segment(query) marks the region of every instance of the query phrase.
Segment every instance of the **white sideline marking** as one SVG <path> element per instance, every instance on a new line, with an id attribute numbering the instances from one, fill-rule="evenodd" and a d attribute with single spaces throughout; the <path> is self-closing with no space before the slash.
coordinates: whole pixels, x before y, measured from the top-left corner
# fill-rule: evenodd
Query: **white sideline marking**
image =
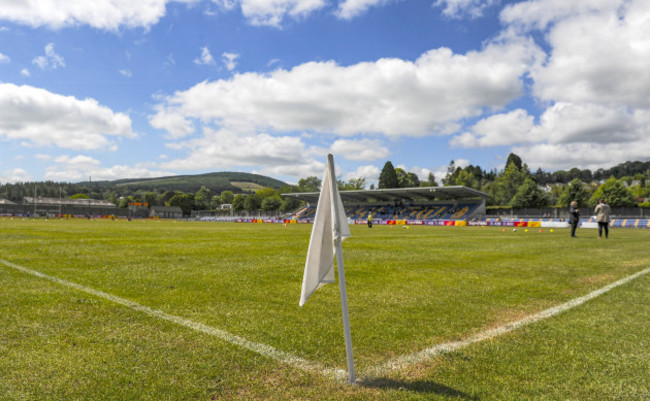
<path id="1" fill-rule="evenodd" d="M 7 266 L 28 274 L 54 282 L 113 302 L 143 313 L 149 316 L 164 320 L 204 333 L 258 354 L 281 362 L 305 371 L 315 372 L 340 381 L 347 381 L 347 371 L 340 369 L 324 368 L 318 364 L 276 349 L 268 345 L 254 342 L 228 332 L 180 317 L 169 314 L 108 293 L 97 290 L 72 282 L 53 276 L 48 275 L 25 267 L 0 259 L 0 262 Z"/>
<path id="2" fill-rule="evenodd" d="M 172 322 L 185 327 L 207 334 L 261 355 L 276 360 L 305 371 L 314 372 L 342 382 L 347 382 L 347 372 L 342 369 L 325 368 L 318 364 L 276 349 L 266 344 L 253 342 L 225 331 L 141 305 L 132 301 L 53 276 L 47 275 L 31 269 L 0 259 L 0 263 L 28 274 L 54 282 L 119 304 L 153 317 Z M 392 371 L 400 370 L 415 364 L 424 362 L 436 356 L 455 351 L 476 343 L 493 338 L 525 326 L 551 317 L 583 304 L 588 301 L 606 293 L 615 288 L 650 273 L 650 267 L 640 271 L 578 298 L 521 319 L 474 335 L 464 340 L 440 344 L 415 353 L 401 356 L 382 365 L 368 368 L 367 377 L 384 375 Z"/>
<path id="3" fill-rule="evenodd" d="M 464 340 L 440 344 L 409 355 L 404 355 L 397 358 L 371 370 L 374 375 L 381 375 L 393 371 L 402 369 L 414 364 L 423 362 L 435 356 L 454 351 L 482 341 L 490 339 L 522 327 L 551 317 L 578 306 L 611 290 L 649 273 L 650 273 L 650 267 L 612 283 L 581 297 L 569 301 L 565 303 L 545 310 L 499 327 L 476 334 Z"/>

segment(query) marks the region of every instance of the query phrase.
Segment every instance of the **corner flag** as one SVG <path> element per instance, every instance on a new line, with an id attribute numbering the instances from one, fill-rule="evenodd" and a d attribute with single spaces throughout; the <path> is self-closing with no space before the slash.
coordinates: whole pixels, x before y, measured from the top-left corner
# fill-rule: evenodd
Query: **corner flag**
<path id="1" fill-rule="evenodd" d="M 336 255 L 338 271 L 340 291 L 349 380 L 352 384 L 356 380 L 354 371 L 345 279 L 341 241 L 350 236 L 350 231 L 340 195 L 338 191 L 335 173 L 333 157 L 330 153 L 327 157 L 327 163 L 315 216 L 306 260 L 300 302 L 301 307 L 317 289 L 326 284 L 334 282 L 334 259 Z"/>
<path id="2" fill-rule="evenodd" d="M 303 306 L 314 291 L 324 285 L 335 281 L 334 270 L 334 258 L 337 252 L 335 241 L 340 241 L 350 236 L 350 232 L 342 202 L 336 183 L 334 172 L 333 155 L 328 155 L 327 165 L 321 187 L 320 195 L 314 220 L 304 273 L 301 296 L 299 305 Z"/>

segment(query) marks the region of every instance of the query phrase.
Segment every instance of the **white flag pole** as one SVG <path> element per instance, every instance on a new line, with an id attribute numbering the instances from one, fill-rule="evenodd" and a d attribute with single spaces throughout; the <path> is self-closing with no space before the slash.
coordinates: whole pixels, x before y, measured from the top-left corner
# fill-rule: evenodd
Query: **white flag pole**
<path id="1" fill-rule="evenodd" d="M 353 360 L 353 356 L 348 308 L 347 293 L 345 279 L 345 275 L 343 259 L 341 232 L 339 211 L 336 202 L 339 202 L 340 197 L 336 188 L 336 179 L 333 156 L 329 153 L 328 158 L 329 171 L 331 179 L 332 191 L 330 198 L 332 203 L 334 240 L 335 245 L 340 289 L 340 293 L 342 313 L 347 360 L 349 382 L 354 383 L 356 379 Z"/>
<path id="2" fill-rule="evenodd" d="M 354 383 L 356 379 L 354 367 L 352 346 L 349 316 L 348 309 L 347 295 L 343 260 L 341 238 L 335 240 L 337 249 L 336 251 L 338 272 L 339 278 L 341 302 L 344 332 L 349 380 L 350 383 Z"/>

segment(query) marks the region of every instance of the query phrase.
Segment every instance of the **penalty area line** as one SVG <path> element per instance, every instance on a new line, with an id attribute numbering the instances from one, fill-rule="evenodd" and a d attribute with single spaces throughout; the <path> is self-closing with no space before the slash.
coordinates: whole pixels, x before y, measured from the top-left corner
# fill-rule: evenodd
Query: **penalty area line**
<path id="1" fill-rule="evenodd" d="M 129 308 L 155 318 L 173 323 L 217 338 L 225 342 L 236 345 L 242 348 L 302 370 L 323 375 L 338 381 L 345 381 L 347 377 L 347 371 L 340 369 L 326 368 L 318 364 L 277 349 L 268 345 L 251 341 L 223 330 L 145 306 L 136 302 L 53 276 L 48 275 L 26 267 L 15 264 L 0 258 L 0 262 L 6 266 L 30 275 L 56 283 L 112 302 Z"/>
<path id="2" fill-rule="evenodd" d="M 454 342 L 443 343 L 412 354 L 404 355 L 394 359 L 380 366 L 369 369 L 369 373 L 379 376 L 384 375 L 392 371 L 400 370 L 416 364 L 424 362 L 436 356 L 452 352 L 482 341 L 488 340 L 528 325 L 554 316 L 583 304 L 588 301 L 606 293 L 615 288 L 625 284 L 640 277 L 650 273 L 650 267 L 614 282 L 599 289 L 593 291 L 581 297 L 576 298 L 567 302 L 495 328 L 487 330 L 471 336 L 466 339 Z"/>

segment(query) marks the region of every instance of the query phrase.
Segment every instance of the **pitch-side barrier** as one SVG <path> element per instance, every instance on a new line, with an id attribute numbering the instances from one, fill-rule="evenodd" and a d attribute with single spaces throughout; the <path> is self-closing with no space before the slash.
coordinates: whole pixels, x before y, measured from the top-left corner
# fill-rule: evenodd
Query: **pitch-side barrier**
<path id="1" fill-rule="evenodd" d="M 372 219 L 373 225 L 408 226 L 451 226 L 455 227 L 464 226 L 477 227 L 481 226 L 492 227 L 557 228 L 569 228 L 569 223 L 565 221 L 549 220 L 496 220 L 492 219 L 465 221 L 466 220 L 390 220 Z M 313 223 L 313 219 L 292 219 L 270 218 L 235 218 L 229 221 L 240 223 L 255 223 L 259 224 L 264 223 L 285 224 L 309 224 Z M 635 228 L 650 229 L 650 220 L 646 219 L 613 219 L 610 223 L 610 228 Z M 579 227 L 584 228 L 598 228 L 598 223 L 591 219 L 584 219 L 580 222 Z M 366 225 L 368 220 L 357 220 L 349 219 L 349 224 L 362 225 Z"/>

